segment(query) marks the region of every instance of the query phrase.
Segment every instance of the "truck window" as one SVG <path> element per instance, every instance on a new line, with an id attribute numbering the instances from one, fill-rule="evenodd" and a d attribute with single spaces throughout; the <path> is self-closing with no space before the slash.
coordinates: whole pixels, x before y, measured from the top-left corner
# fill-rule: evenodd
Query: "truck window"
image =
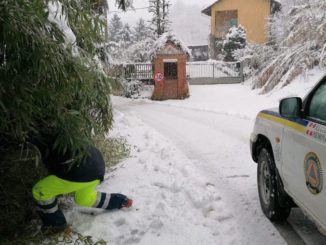
<path id="1" fill-rule="evenodd" d="M 314 93 L 310 101 L 310 103 L 308 107 L 308 116 L 314 118 L 325 121 L 326 123 L 326 82 L 324 82 Z"/>

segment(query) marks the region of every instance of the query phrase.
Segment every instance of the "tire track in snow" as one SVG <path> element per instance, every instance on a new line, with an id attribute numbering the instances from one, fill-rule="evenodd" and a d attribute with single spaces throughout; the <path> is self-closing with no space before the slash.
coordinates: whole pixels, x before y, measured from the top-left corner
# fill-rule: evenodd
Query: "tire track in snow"
<path id="1" fill-rule="evenodd" d="M 197 163 L 193 165 L 202 175 L 206 176 L 207 180 L 219 194 L 222 194 L 225 207 L 231 210 L 232 215 L 227 215 L 227 217 L 218 217 L 216 221 L 223 222 L 230 219 L 234 224 L 233 232 L 239 233 L 242 238 L 241 242 L 247 242 L 251 244 L 270 244 L 264 240 L 260 240 L 261 236 L 255 237 L 256 232 L 262 227 L 266 230 L 271 231 L 265 236 L 271 238 L 271 244 L 273 244 L 272 239 L 277 234 L 272 226 L 265 218 L 261 212 L 257 197 L 256 186 L 251 186 L 250 180 L 246 181 L 241 178 L 225 178 L 239 168 L 243 171 L 244 159 L 247 164 L 252 164 L 249 168 L 249 174 L 245 174 L 251 176 L 251 181 L 256 172 L 255 166 L 251 161 L 249 156 L 247 139 L 241 126 L 239 130 L 243 134 L 241 137 L 236 133 L 232 124 L 233 117 L 209 113 L 210 117 L 219 117 L 211 121 L 207 119 L 207 112 L 202 112 L 198 113 L 194 116 L 192 110 L 167 107 L 151 104 L 146 104 L 127 107 L 125 111 L 134 110 L 137 116 L 174 142 L 178 148 L 182 150 L 188 157 Z M 222 156 L 213 152 L 211 148 L 211 152 L 197 147 L 203 144 L 202 139 L 206 140 L 210 138 L 207 147 L 217 147 L 218 151 L 224 152 Z M 220 165 L 235 161 L 225 173 Z M 205 215 L 216 212 L 214 207 L 208 207 L 204 214 Z M 202 131 L 199 138 L 198 133 L 193 131 Z M 240 158 L 247 154 L 248 158 L 242 159 Z M 241 171 L 238 176 L 244 175 Z M 242 120 L 249 124 L 248 120 Z M 225 137 L 229 137 L 225 143 Z M 240 153 L 238 157 L 236 153 Z"/>

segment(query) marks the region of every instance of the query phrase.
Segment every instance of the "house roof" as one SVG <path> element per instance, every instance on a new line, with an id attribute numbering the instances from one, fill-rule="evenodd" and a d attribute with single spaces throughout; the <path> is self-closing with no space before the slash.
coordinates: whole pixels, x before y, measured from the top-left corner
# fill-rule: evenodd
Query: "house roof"
<path id="1" fill-rule="evenodd" d="M 200 12 L 202 12 L 202 13 L 207 15 L 210 16 L 211 16 L 211 10 L 212 6 L 213 6 L 221 0 L 218 0 L 216 1 L 212 4 Z"/>
<path id="2" fill-rule="evenodd" d="M 272 10 L 271 12 L 273 13 L 280 10 L 280 8 L 281 4 L 279 0 L 271 0 L 272 6 Z M 211 8 L 216 4 L 221 1 L 223 0 L 218 0 L 216 1 L 212 4 L 203 10 L 201 12 L 206 15 L 211 16 Z"/>
<path id="3" fill-rule="evenodd" d="M 150 53 L 152 58 L 161 50 L 165 47 L 165 45 L 169 42 L 173 43 L 173 45 L 181 51 L 189 56 L 191 53 L 191 52 L 187 46 L 173 33 L 171 32 L 167 32 L 169 33 L 165 33 L 154 43 L 153 48 Z"/>

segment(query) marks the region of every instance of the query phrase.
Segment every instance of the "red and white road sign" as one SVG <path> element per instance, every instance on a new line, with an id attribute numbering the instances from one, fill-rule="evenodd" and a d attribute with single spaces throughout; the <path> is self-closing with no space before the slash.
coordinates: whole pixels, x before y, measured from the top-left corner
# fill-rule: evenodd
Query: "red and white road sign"
<path id="1" fill-rule="evenodd" d="M 164 77 L 162 73 L 158 72 L 154 74 L 154 79 L 156 82 L 160 82 L 163 81 Z"/>

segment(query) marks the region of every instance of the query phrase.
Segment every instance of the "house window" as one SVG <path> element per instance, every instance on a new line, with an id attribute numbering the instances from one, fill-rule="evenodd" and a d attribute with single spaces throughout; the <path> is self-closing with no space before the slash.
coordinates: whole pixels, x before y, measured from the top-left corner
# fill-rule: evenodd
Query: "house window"
<path id="1" fill-rule="evenodd" d="M 164 76 L 166 80 L 174 80 L 178 79 L 178 78 L 177 74 L 178 76 L 177 62 L 164 62 Z"/>
<path id="2" fill-rule="evenodd" d="M 228 10 L 226 11 L 216 11 L 215 14 L 216 36 L 219 38 L 224 38 L 229 29 L 233 26 L 238 26 L 238 11 L 236 10 Z"/>

